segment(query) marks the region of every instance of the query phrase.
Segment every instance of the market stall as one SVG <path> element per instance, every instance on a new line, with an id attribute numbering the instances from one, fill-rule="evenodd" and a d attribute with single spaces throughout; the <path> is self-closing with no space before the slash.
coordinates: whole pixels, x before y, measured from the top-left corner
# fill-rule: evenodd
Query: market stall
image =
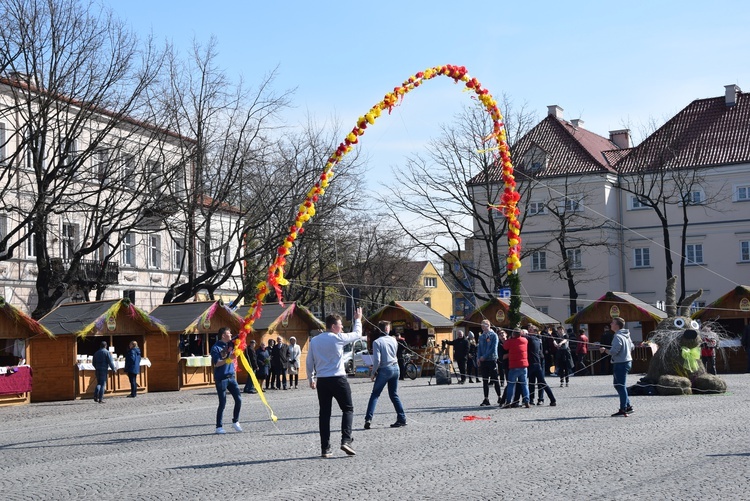
<path id="1" fill-rule="evenodd" d="M 422 376 L 433 374 L 435 362 L 443 341 L 453 339 L 453 322 L 420 301 L 392 301 L 367 319 L 365 330 L 368 339 L 372 339 L 371 333 L 374 326 L 381 320 L 387 320 L 391 322 L 393 332 L 404 339 L 408 348 L 415 353 L 417 357 L 414 361 L 420 368 Z"/>
<path id="2" fill-rule="evenodd" d="M 31 365 L 30 346 L 38 339 L 51 338 L 51 333 L 36 321 L 8 303 L 0 295 L 0 406 L 23 404 L 29 403 L 31 398 L 33 377 Z"/>
<path id="3" fill-rule="evenodd" d="M 653 346 L 639 346 L 639 342 L 644 340 L 648 334 L 656 329 L 656 325 L 668 316 L 665 312 L 626 293 L 610 291 L 576 314 L 567 319 L 565 323 L 573 325 L 574 330 L 585 324 L 588 328 L 589 342 L 595 345 L 601 341 L 604 331 L 609 328 L 613 317 L 621 317 L 627 322 L 626 327 L 630 328 L 632 341 L 637 345 L 633 352 L 633 363 L 631 372 L 636 373 L 646 372 L 653 354 Z M 599 349 L 589 349 L 589 363 L 595 367 L 599 367 L 598 361 L 600 357 Z M 640 333 L 635 332 L 636 323 L 640 324 Z M 644 338 L 639 339 L 638 333 Z"/>
<path id="4" fill-rule="evenodd" d="M 748 354 L 741 344 L 741 338 L 745 329 L 750 323 L 750 286 L 738 285 L 715 301 L 694 313 L 691 317 L 702 322 L 713 322 L 718 323 L 724 334 L 730 338 L 722 342 L 717 353 L 716 367 L 718 372 L 745 372 L 747 367 L 747 360 Z"/>
<path id="5" fill-rule="evenodd" d="M 287 345 L 290 337 L 295 337 L 301 351 L 299 376 L 301 380 L 306 377 L 306 359 L 309 346 L 309 338 L 325 329 L 325 324 L 315 317 L 308 309 L 296 302 L 292 302 L 281 305 L 274 303 L 263 304 L 261 315 L 253 324 L 253 333 L 248 336 L 248 341 L 255 338 L 258 348 L 262 342 L 268 344 L 269 340 L 281 336 Z M 238 309 L 238 314 L 244 318 L 250 308 L 246 306 Z M 247 376 L 241 369 L 238 376 L 242 383 Z"/>
<path id="6" fill-rule="evenodd" d="M 503 328 L 509 328 L 511 327 L 508 315 L 509 307 L 509 299 L 499 298 L 493 298 L 482 305 L 468 315 L 462 320 L 456 323 L 456 327 L 463 329 L 465 333 L 471 331 L 477 334 L 481 331 L 481 321 L 485 319 L 489 320 L 493 326 Z M 525 326 L 529 324 L 533 324 L 540 328 L 550 325 L 558 325 L 559 321 L 534 308 L 526 303 L 522 302 L 520 308 L 521 319 L 520 326 Z"/>
<path id="7" fill-rule="evenodd" d="M 35 363 L 34 372 L 38 390 L 31 395 L 34 402 L 68 400 L 92 397 L 96 379 L 90 357 L 98 350 L 102 341 L 106 341 L 118 368 L 116 372 L 110 371 L 107 387 L 107 394 L 129 394 L 130 388 L 128 377 L 124 372 L 124 357 L 132 341 L 137 341 L 142 353 L 141 370 L 138 379 L 139 392 L 149 392 L 149 376 L 153 365 L 148 357 L 159 350 L 159 346 L 166 343 L 167 338 L 164 326 L 126 299 L 77 303 L 68 303 L 57 307 L 39 321 L 53 334 L 55 338 L 32 343 L 31 356 Z"/>
<path id="8" fill-rule="evenodd" d="M 229 327 L 236 337 L 242 324 L 242 318 L 235 313 L 220 300 L 164 304 L 154 309 L 151 314 L 166 326 L 169 336 L 169 342 L 161 347 L 156 353 L 151 355 L 152 362 L 160 367 L 159 371 L 152 369 L 150 376 L 151 391 L 173 391 L 183 389 L 209 387 L 214 384 L 210 353 L 210 349 L 217 339 L 218 330 L 222 327 Z"/>

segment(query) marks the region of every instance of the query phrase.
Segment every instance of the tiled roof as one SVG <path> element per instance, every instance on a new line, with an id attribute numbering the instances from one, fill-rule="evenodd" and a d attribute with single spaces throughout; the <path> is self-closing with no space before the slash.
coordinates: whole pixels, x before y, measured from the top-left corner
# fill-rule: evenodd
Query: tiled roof
<path id="1" fill-rule="evenodd" d="M 534 177 L 553 177 L 563 175 L 602 172 L 614 172 L 606 158 L 604 153 L 617 148 L 615 144 L 608 139 L 580 127 L 575 127 L 569 122 L 549 115 L 511 147 L 511 153 L 514 166 L 519 175 L 523 175 L 524 167 L 521 161 L 526 153 L 536 147 L 546 152 L 546 165 L 542 170 L 534 172 Z M 481 184 L 487 182 L 502 182 L 500 165 L 496 165 L 487 171 L 480 173 L 470 180 L 468 184 Z"/>
<path id="2" fill-rule="evenodd" d="M 652 134 L 617 163 L 616 168 L 622 173 L 630 173 L 637 170 L 662 167 L 673 168 L 698 167 L 706 167 L 750 162 L 750 94 L 738 93 L 735 106 L 726 106 L 724 97 L 695 100 Z"/>

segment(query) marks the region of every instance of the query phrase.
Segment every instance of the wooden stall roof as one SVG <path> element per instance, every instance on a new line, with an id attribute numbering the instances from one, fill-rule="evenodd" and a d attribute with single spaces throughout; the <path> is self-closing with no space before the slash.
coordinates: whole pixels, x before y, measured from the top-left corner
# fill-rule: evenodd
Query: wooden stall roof
<path id="1" fill-rule="evenodd" d="M 275 328 L 277 324 L 295 313 L 315 328 L 325 329 L 325 323 L 318 319 L 305 307 L 295 302 L 291 302 L 284 305 L 276 303 L 267 303 L 263 305 L 260 317 L 254 322 L 253 327 L 254 331 L 271 330 Z M 237 312 L 243 319 L 247 314 L 249 310 L 249 306 L 244 306 L 239 308 Z"/>
<path id="2" fill-rule="evenodd" d="M 716 300 L 693 314 L 691 318 L 704 320 L 715 319 L 725 319 L 750 318 L 750 286 L 739 285 Z"/>
<path id="3" fill-rule="evenodd" d="M 242 327 L 242 317 L 233 311 L 220 300 L 206 301 L 163 304 L 157 307 L 151 312 L 151 316 L 166 326 L 168 331 L 174 333 L 193 333 L 201 330 L 204 320 L 210 320 L 215 315 L 220 315 L 231 329 L 236 332 Z"/>
<path id="4" fill-rule="evenodd" d="M 3 296 L 0 296 L 0 316 L 3 320 L 2 325 L 7 325 L 7 332 L 1 333 L 10 337 L 25 338 L 43 334 L 50 337 L 54 337 L 53 333 L 51 332 L 37 321 L 9 303 L 6 302 Z"/>
<path id="5" fill-rule="evenodd" d="M 66 334 L 72 334 L 82 337 L 97 331 L 105 331 L 107 318 L 112 315 L 127 315 L 149 332 L 161 332 L 166 334 L 165 326 L 150 316 L 144 311 L 136 307 L 127 299 L 110 300 L 76 303 L 69 303 L 58 306 L 40 320 L 40 323 L 55 335 Z"/>
<path id="6" fill-rule="evenodd" d="M 383 317 L 385 313 L 394 308 L 399 309 L 406 312 L 418 320 L 430 327 L 439 328 L 453 328 L 453 322 L 441 314 L 426 305 L 420 301 L 393 301 L 379 310 L 369 318 L 369 322 L 376 323 Z"/>
<path id="7" fill-rule="evenodd" d="M 541 327 L 546 325 L 559 324 L 559 321 L 540 311 L 524 302 L 522 302 L 520 308 L 520 313 L 522 317 L 521 322 L 522 325 L 529 322 Z M 489 308 L 496 305 L 503 309 L 507 314 L 509 307 L 509 301 L 501 298 L 493 298 L 477 308 L 463 319 L 455 324 L 457 326 L 466 326 L 480 323 L 479 320 L 472 318 L 476 316 L 482 319 L 486 317 L 482 313 Z M 494 323 L 496 319 L 490 318 L 489 320 Z"/>
<path id="8" fill-rule="evenodd" d="M 626 293 L 610 291 L 576 314 L 568 318 L 564 323 L 571 324 L 603 323 L 612 317 L 610 313 L 612 306 L 617 306 L 620 310 L 620 316 L 629 322 L 638 321 L 653 321 L 658 322 L 668 317 L 665 312 Z"/>

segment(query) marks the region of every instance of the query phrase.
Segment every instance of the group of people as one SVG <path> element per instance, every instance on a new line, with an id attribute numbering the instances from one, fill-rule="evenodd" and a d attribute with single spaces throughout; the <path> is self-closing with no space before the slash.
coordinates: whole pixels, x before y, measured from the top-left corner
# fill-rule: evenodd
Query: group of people
<path id="1" fill-rule="evenodd" d="M 108 371 L 111 370 L 116 373 L 118 369 L 110 352 L 106 341 L 101 341 L 99 350 L 95 352 L 92 358 L 92 365 L 94 366 L 95 376 L 97 382 L 94 392 L 94 401 L 98 403 L 104 403 L 104 395 L 107 385 Z M 137 341 L 131 341 L 129 348 L 125 356 L 125 364 L 124 371 L 128 376 L 131 389 L 130 393 L 127 397 L 134 398 L 137 396 L 138 384 L 137 379 L 140 372 L 141 354 Z"/>
<path id="2" fill-rule="evenodd" d="M 245 355 L 259 383 L 265 390 L 298 389 L 301 349 L 295 337 L 290 337 L 289 344 L 285 344 L 282 336 L 277 336 L 276 340 L 270 339 L 267 346 L 263 341 L 256 350 L 256 340 L 249 341 L 245 350 Z M 257 393 L 249 376 L 244 388 L 244 393 Z"/>
<path id="3" fill-rule="evenodd" d="M 525 329 L 511 329 L 510 336 L 502 329 L 499 334 L 493 330 L 489 321 L 485 319 L 481 324 L 482 332 L 479 337 L 478 356 L 482 376 L 484 399 L 479 406 L 490 406 L 489 391 L 493 387 L 501 408 L 519 407 L 530 408 L 537 392 L 537 405 L 544 405 L 544 395 L 548 398 L 551 406 L 556 406 L 556 399 L 545 379 L 545 360 L 552 350 L 544 350 L 545 340 L 541 338 L 537 327 L 531 324 Z M 626 378 L 632 366 L 632 351 L 634 346 L 624 320 L 616 316 L 609 325 L 613 334 L 610 344 L 600 346 L 600 352 L 609 356 L 613 370 L 613 383 L 619 398 L 619 410 L 611 416 L 626 416 L 633 411 L 627 391 Z M 569 335 L 560 327 L 556 332 L 549 326 L 546 341 L 547 346 L 556 348 L 554 355 L 561 386 L 568 385 L 570 371 L 575 365 L 572 360 Z M 578 334 L 576 353 L 580 357 L 588 353 L 588 338 L 582 328 Z M 499 372 L 503 372 L 507 381 L 505 391 L 501 393 Z"/>

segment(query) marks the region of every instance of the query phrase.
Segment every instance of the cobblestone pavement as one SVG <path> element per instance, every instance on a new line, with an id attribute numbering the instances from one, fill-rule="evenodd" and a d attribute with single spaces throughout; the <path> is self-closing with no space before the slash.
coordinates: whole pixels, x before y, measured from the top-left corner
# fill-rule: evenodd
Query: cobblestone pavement
<path id="1" fill-rule="evenodd" d="M 505 410 L 478 406 L 482 399 L 481 384 L 430 386 L 427 378 L 402 382 L 400 393 L 407 411 L 408 427 L 391 429 L 396 416 L 386 393 L 381 396 L 371 430 L 362 429 L 371 383 L 365 379 L 351 379 L 355 407 L 354 458 L 335 448 L 333 459 L 320 459 L 316 393 L 309 389 L 266 392 L 279 421 L 273 423 L 256 395 L 243 395 L 242 433 L 231 431 L 231 397 L 225 413 L 226 436 L 213 434 L 217 398 L 211 389 L 145 394 L 133 399 L 111 396 L 100 406 L 89 400 L 0 408 L 3 434 L 0 438 L 0 495 L 4 500 L 37 499 L 216 499 L 229 496 L 253 499 L 432 499 L 444 496 L 469 499 L 521 499 L 563 497 L 570 499 L 750 499 L 746 475 L 750 468 L 750 375 L 727 375 L 728 394 L 717 396 L 665 397 L 633 397 L 636 412 L 626 419 L 609 417 L 619 407 L 609 376 L 573 377 L 569 388 L 554 388 L 559 405 Z M 334 444 L 338 442 L 340 412 L 335 409 L 332 423 Z M 488 419 L 464 420 L 465 415 Z"/>

